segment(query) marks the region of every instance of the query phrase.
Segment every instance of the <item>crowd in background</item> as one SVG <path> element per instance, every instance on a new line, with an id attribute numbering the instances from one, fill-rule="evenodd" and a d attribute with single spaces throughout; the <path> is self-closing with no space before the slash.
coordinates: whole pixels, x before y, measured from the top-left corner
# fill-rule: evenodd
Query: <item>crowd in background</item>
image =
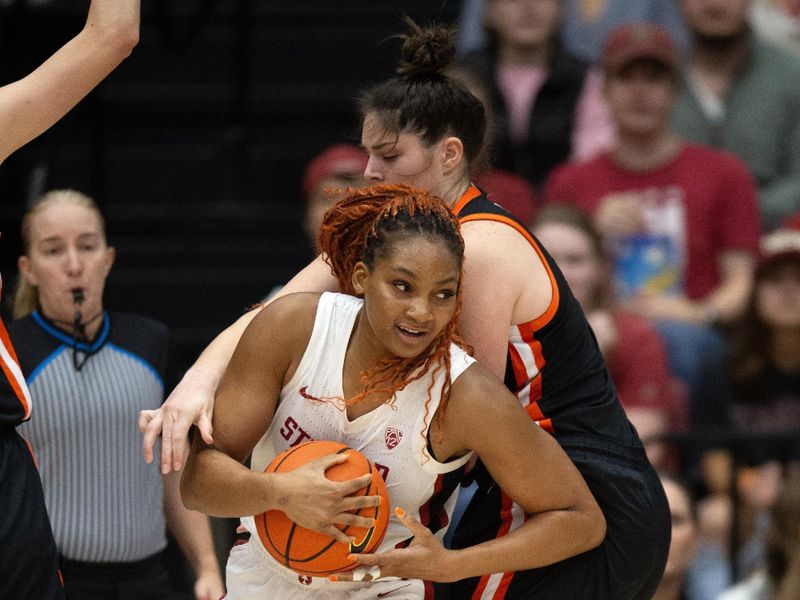
<path id="1" fill-rule="evenodd" d="M 664 580 L 655 597 L 660 600 L 788 600 L 800 597 L 800 180 L 800 1 L 786 0 L 464 0 L 460 22 L 458 65 L 449 73 L 485 102 L 490 116 L 490 152 L 473 179 L 496 202 L 524 221 L 555 259 L 588 318 L 626 412 L 645 443 L 650 461 L 660 470 L 673 515 L 672 546 Z M 330 197 L 325 190 L 369 183 L 364 152 L 356 146 L 341 144 L 325 149 L 308 164 L 302 185 L 309 252 Z M 99 304 L 95 333 L 81 340 L 90 356 L 105 346 L 101 325 L 111 320 Z M 21 324 L 45 335 L 54 324 L 34 317 Z M 162 543 L 164 523 L 157 522 L 153 534 Z M 62 358 L 67 362 L 86 360 L 79 352 Z M 24 281 L 33 276 L 22 261 Z M 69 329 L 71 307 L 63 311 Z"/>
<path id="2" fill-rule="evenodd" d="M 780 569 L 774 569 L 769 530 L 781 510 L 779 497 L 791 498 L 800 429 L 800 62 L 797 58 L 800 3 L 788 1 L 692 0 L 661 2 L 522 0 L 477 0 L 463 3 L 459 76 L 470 87 L 480 86 L 494 118 L 492 166 L 505 170 L 531 185 L 536 199 L 531 206 L 505 205 L 527 223 L 558 263 L 587 314 L 629 417 L 646 443 L 651 462 L 687 483 L 667 483 L 673 516 L 673 544 L 681 543 L 680 522 L 692 521 L 692 551 L 682 551 L 679 568 L 671 556 L 660 598 L 713 599 L 738 581 L 746 581 L 724 598 L 789 598 L 797 594 L 797 551 L 784 542 Z M 504 187 L 500 185 L 494 199 L 503 205 Z M 492 181 L 483 183 L 493 197 Z"/>

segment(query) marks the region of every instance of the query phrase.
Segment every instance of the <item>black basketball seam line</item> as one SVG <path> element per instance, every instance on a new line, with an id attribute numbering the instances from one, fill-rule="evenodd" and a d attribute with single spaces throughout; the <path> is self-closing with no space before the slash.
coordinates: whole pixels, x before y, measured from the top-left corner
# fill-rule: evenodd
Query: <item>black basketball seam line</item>
<path id="1" fill-rule="evenodd" d="M 270 534 L 269 528 L 267 527 L 266 516 L 266 512 L 260 515 L 263 521 L 263 528 L 270 546 L 271 546 L 273 550 L 276 555 L 281 555 L 283 554 L 277 545 L 273 540 Z"/>
<path id="2" fill-rule="evenodd" d="M 289 567 L 289 563 L 295 561 L 291 561 L 289 554 L 290 554 L 291 543 L 295 532 L 297 527 L 296 523 L 292 522 L 292 526 L 290 528 L 289 534 L 286 541 L 286 545 L 285 550 L 283 555 L 284 557 L 285 566 Z"/>

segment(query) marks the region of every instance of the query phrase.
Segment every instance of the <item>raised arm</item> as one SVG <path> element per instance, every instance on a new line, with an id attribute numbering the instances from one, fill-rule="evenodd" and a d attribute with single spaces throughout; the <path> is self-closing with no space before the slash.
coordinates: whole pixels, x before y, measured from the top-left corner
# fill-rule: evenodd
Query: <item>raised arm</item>
<path id="1" fill-rule="evenodd" d="M 119 64 L 129 55 L 139 39 L 140 0 L 92 0 L 84 29 L 28 76 L 0 88 L 0 162 L 4 161 L 10 154 L 45 131 L 62 117 L 96 86 Z"/>
<path id="2" fill-rule="evenodd" d="M 143 445 L 145 459 L 148 463 L 153 461 L 153 449 L 160 435 L 162 440 L 161 457 L 161 469 L 163 474 L 172 469 L 180 470 L 183 466 L 188 448 L 188 432 L 192 424 L 196 425 L 206 444 L 214 444 L 212 421 L 214 406 L 214 396 L 223 374 L 244 331 L 261 309 L 257 308 L 247 312 L 213 340 L 187 372 L 159 410 L 142 411 L 138 426 L 144 434 Z M 293 292 L 319 292 L 335 290 L 337 285 L 328 265 L 319 257 L 300 272 L 269 302 Z"/>

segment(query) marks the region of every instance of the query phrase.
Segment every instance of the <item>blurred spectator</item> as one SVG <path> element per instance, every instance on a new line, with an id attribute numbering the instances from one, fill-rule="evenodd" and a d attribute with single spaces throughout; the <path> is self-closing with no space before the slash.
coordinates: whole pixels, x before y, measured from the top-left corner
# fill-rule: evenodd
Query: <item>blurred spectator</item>
<path id="1" fill-rule="evenodd" d="M 710 354 L 721 358 L 724 344 L 713 323 L 730 321 L 742 312 L 752 280 L 752 269 L 760 231 L 754 185 L 744 165 L 734 157 L 706 147 L 685 142 L 668 131 L 668 118 L 678 92 L 675 48 L 667 32 L 648 23 L 620 26 L 609 38 L 604 57 L 606 95 L 619 137 L 613 149 L 588 162 L 563 166 L 554 171 L 546 191 L 546 200 L 572 203 L 593 214 L 598 229 L 610 245 L 619 300 L 631 310 L 654 321 L 667 345 L 667 353 L 674 374 L 688 384 L 691 392 L 698 388 L 702 358 Z"/>
<path id="2" fill-rule="evenodd" d="M 779 495 L 770 512 L 771 519 L 766 536 L 766 565 L 747 580 L 735 586 L 720 596 L 717 600 L 797 600 L 800 596 L 800 473 L 794 471 L 784 482 Z"/>
<path id="3" fill-rule="evenodd" d="M 495 167 L 494 167 L 484 155 L 473 167 L 473 182 L 482 190 L 486 192 L 489 199 L 502 206 L 523 222 L 528 223 L 534 214 L 536 202 L 532 185 L 522 177 Z M 461 83 L 465 87 L 482 102 L 485 108 L 487 122 L 485 147 L 489 148 L 493 147 L 494 119 L 489 91 L 479 76 L 468 66 L 461 64 L 453 64 L 446 69 L 445 73 L 452 81 Z"/>
<path id="4" fill-rule="evenodd" d="M 800 59 L 770 43 L 758 39 L 753 33 L 748 20 L 751 0 L 681 0 L 685 20 L 692 35 L 692 45 L 685 71 L 682 91 L 672 113 L 672 130 L 689 140 L 714 146 L 737 155 L 744 161 L 757 181 L 762 222 L 767 229 L 774 228 L 784 219 L 800 209 Z"/>
<path id="5" fill-rule="evenodd" d="M 755 432 L 800 431 L 800 213 L 788 220 L 777 230 L 762 238 L 760 258 L 756 269 L 754 289 L 745 316 L 734 324 L 734 338 L 729 370 L 733 388 L 729 396 L 730 416 L 734 425 L 744 431 Z M 782 458 L 800 461 L 800 444 L 794 453 Z M 754 460 L 770 458 L 767 456 L 753 456 Z"/>
<path id="6" fill-rule="evenodd" d="M 107 313 L 103 308 L 103 289 L 115 257 L 114 249 L 106 245 L 104 221 L 92 200 L 76 191 L 63 190 L 46 193 L 23 218 L 24 255 L 18 260 L 22 276 L 14 305 L 16 321 L 8 327 L 38 411 L 36 419 L 20 425 L 20 429 L 37 454 L 47 508 L 59 554 L 66 596 L 70 600 L 113 600 L 122 597 L 174 600 L 162 555 L 166 544 L 166 522 L 189 559 L 196 575 L 195 592 L 197 600 L 216 600 L 224 591 L 207 517 L 184 508 L 179 495 L 179 472 L 161 476 L 155 465 L 146 465 L 138 451 L 140 439 L 136 424 L 139 409 L 158 407 L 163 399 L 163 376 L 166 360 L 167 332 L 163 324 L 138 316 Z"/>
<path id="7" fill-rule="evenodd" d="M 312 159 L 307 165 L 303 175 L 302 190 L 305 203 L 303 227 L 315 256 L 316 254 L 316 240 L 324 214 L 332 206 L 337 198 L 329 193 L 337 189 L 344 189 L 350 187 L 361 187 L 364 182 L 363 174 L 367 164 L 367 156 L 364 150 L 355 145 L 342 143 L 330 146 Z"/>
<path id="8" fill-rule="evenodd" d="M 686 46 L 687 36 L 676 0 L 562 0 L 563 23 L 561 35 L 565 49 L 578 58 L 592 64 L 599 62 L 607 35 L 617 26 L 627 23 L 646 21 L 659 24 L 668 30 L 681 47 Z M 486 44 L 486 36 L 482 17 L 487 0 L 464 0 L 461 8 L 458 46 L 459 56 L 484 48 Z"/>
<path id="9" fill-rule="evenodd" d="M 777 493 L 782 471 L 781 464 L 800 463 L 800 372 L 800 215 L 796 215 L 777 230 L 763 238 L 753 291 L 745 315 L 732 325 L 733 341 L 728 362 L 729 385 L 716 377 L 706 377 L 700 393 L 703 399 L 702 412 L 694 417 L 696 424 L 703 427 L 728 426 L 744 434 L 787 434 L 786 439 L 773 441 L 759 440 L 740 445 L 736 450 L 738 468 L 735 479 L 740 500 L 736 535 L 743 541 L 735 559 L 739 573 L 746 575 L 764 563 L 763 535 L 769 509 Z M 734 461 L 728 451 L 709 451 L 703 458 L 705 484 L 710 495 L 701 503 L 700 520 L 704 546 L 700 553 L 726 553 L 729 546 L 733 507 L 728 496 Z"/>
<path id="10" fill-rule="evenodd" d="M 755 32 L 772 42 L 787 48 L 796 55 L 800 56 L 800 0 L 753 0 L 751 11 L 751 21 Z"/>
<path id="11" fill-rule="evenodd" d="M 562 204 L 553 204 L 541 208 L 532 224 L 532 231 L 555 260 L 580 304 L 593 330 L 626 413 L 641 437 L 651 463 L 658 468 L 675 468 L 664 443 L 657 439 L 660 434 L 684 429 L 686 424 L 686 401 L 680 391 L 680 385 L 670 378 L 665 350 L 657 332 L 647 320 L 617 307 L 613 301 L 612 280 L 601 237 L 594 227 L 588 214 L 573 206 Z"/>
<path id="12" fill-rule="evenodd" d="M 687 486 L 671 476 L 661 473 L 661 479 L 669 503 L 672 522 L 672 535 L 667 563 L 662 580 L 654 595 L 652 600 L 688 600 L 685 591 L 685 578 L 695 556 L 696 544 L 696 512 L 692 496 Z"/>
<path id="13" fill-rule="evenodd" d="M 526 178 L 536 187 L 543 183 L 552 167 L 572 157 L 585 158 L 609 146 L 613 134 L 602 97 L 602 87 L 599 73 L 591 74 L 587 63 L 576 58 L 563 49 L 558 34 L 561 22 L 560 0 L 491 0 L 486 6 L 484 18 L 489 38 L 487 47 L 464 56 L 463 62 L 477 74 L 487 89 L 493 117 L 492 165 Z"/>
<path id="14" fill-rule="evenodd" d="M 317 255 L 317 237 L 325 212 L 334 204 L 338 197 L 337 192 L 351 187 L 358 188 L 365 184 L 364 173 L 367 163 L 367 153 L 355 144 L 339 143 L 328 147 L 310 160 L 304 171 L 302 183 L 302 193 L 304 201 L 303 228 L 309 243 L 309 259 Z M 273 287 L 261 302 L 269 302 L 283 287 L 283 283 Z"/>

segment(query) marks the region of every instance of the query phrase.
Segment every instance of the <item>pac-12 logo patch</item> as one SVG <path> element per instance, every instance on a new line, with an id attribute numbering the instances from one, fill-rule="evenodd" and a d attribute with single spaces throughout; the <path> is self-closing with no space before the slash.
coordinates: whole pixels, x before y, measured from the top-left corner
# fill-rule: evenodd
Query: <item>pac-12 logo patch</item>
<path id="1" fill-rule="evenodd" d="M 398 446 L 402 439 L 403 435 L 402 431 L 396 428 L 392 427 L 387 427 L 385 431 L 385 443 L 388 449 L 391 450 Z"/>

